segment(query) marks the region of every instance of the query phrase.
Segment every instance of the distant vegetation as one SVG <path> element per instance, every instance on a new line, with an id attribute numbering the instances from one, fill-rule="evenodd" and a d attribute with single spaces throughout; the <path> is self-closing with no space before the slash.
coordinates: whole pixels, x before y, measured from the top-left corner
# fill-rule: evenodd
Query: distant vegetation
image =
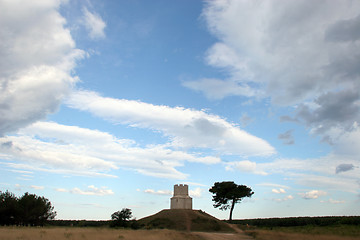
<path id="1" fill-rule="evenodd" d="M 56 215 L 54 208 L 49 200 L 43 197 L 40 197 L 34 194 L 25 193 L 22 197 L 17 197 L 12 193 L 8 191 L 4 192 L 0 192 L 0 225 L 8 225 L 39 226 L 43 225 L 50 220 L 54 219 Z"/>
<path id="2" fill-rule="evenodd" d="M 311 225 L 316 226 L 322 226 L 341 225 L 339 224 L 348 225 L 355 225 L 360 226 L 360 216 L 330 216 L 328 217 L 301 217 L 279 218 L 257 219 L 237 220 L 233 220 L 232 223 L 246 225 L 261 227 L 291 227 Z"/>

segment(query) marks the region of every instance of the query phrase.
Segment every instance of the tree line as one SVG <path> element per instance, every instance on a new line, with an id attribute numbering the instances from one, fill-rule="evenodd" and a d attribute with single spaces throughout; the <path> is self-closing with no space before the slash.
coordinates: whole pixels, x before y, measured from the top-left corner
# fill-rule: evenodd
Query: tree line
<path id="1" fill-rule="evenodd" d="M 345 225 L 360 225 L 360 216 L 327 216 L 325 217 L 299 217 L 277 218 L 255 219 L 237 220 L 233 220 L 233 224 L 247 225 L 259 227 L 286 227 L 305 226 L 309 225 L 316 226 L 322 226 Z"/>
<path id="2" fill-rule="evenodd" d="M 47 198 L 38 196 L 34 194 L 30 194 L 27 192 L 23 195 L 21 197 L 17 197 L 12 193 L 8 191 L 4 192 L 0 192 L 0 225 L 10 225 L 33 226 L 43 226 L 47 222 L 54 219 L 56 215 L 54 208 L 51 203 Z"/>

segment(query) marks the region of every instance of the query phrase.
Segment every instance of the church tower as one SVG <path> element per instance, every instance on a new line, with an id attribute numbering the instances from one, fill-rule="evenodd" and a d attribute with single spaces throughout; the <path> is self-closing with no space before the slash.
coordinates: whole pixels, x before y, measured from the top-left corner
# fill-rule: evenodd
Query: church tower
<path id="1" fill-rule="evenodd" d="M 172 198 L 171 199 L 171 204 L 170 209 L 192 209 L 192 199 L 188 194 L 188 185 L 184 184 L 176 184 L 178 185 L 174 185 L 174 194 Z"/>

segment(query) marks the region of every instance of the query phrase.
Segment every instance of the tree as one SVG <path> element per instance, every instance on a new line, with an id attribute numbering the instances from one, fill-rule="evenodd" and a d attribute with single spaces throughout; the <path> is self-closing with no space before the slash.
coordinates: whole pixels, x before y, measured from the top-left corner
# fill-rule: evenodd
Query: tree
<path id="1" fill-rule="evenodd" d="M 15 225 L 18 219 L 18 200 L 13 193 L 9 192 L 10 191 L 2 192 L 0 190 L 0 225 Z"/>
<path id="2" fill-rule="evenodd" d="M 39 197 L 34 194 L 25 193 L 21 198 L 17 198 L 13 193 L 7 191 L 3 193 L 0 191 L 0 224 L 3 225 L 43 225 L 46 221 L 55 219 L 56 213 L 54 208 L 49 200 L 43 197 Z"/>
<path id="3" fill-rule="evenodd" d="M 19 204 L 19 207 L 21 219 L 20 225 L 43 225 L 46 221 L 55 219 L 56 213 L 54 208 L 49 200 L 43 197 L 40 197 L 34 194 L 30 194 L 27 192 L 18 200 Z"/>
<path id="4" fill-rule="evenodd" d="M 213 197 L 214 205 L 212 205 L 216 208 L 220 207 L 220 210 L 226 210 L 230 207 L 230 212 L 229 221 L 233 220 L 232 219 L 232 214 L 236 203 L 241 202 L 241 200 L 245 197 L 251 197 L 254 193 L 251 188 L 248 187 L 244 185 L 238 185 L 236 184 L 232 181 L 224 181 L 222 182 L 215 182 L 213 186 L 209 189 L 210 192 L 214 194 Z"/>
<path id="5" fill-rule="evenodd" d="M 132 217 L 132 213 L 131 209 L 125 208 L 124 208 L 120 211 L 114 212 L 111 216 L 112 222 L 111 226 L 114 227 L 128 227 L 130 218 Z"/>

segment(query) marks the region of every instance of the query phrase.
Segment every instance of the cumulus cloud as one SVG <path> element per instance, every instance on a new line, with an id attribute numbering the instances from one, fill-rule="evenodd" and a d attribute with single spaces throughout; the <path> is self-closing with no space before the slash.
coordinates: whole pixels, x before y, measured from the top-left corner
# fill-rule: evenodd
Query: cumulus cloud
<path id="1" fill-rule="evenodd" d="M 78 79 L 70 74 L 75 66 L 76 60 L 84 57 L 84 52 L 75 48 L 75 43 L 72 38 L 69 29 L 65 28 L 66 21 L 58 12 L 60 1 L 53 0 L 32 2 L 15 0 L 16 1 L 0 1 L 0 8 L 2 12 L 0 18 L 0 107 L 0 135 L 13 131 L 45 117 L 56 110 L 63 99 L 69 92 Z"/>
<path id="2" fill-rule="evenodd" d="M 307 192 L 303 193 L 299 193 L 300 196 L 305 199 L 316 199 L 322 196 L 328 195 L 327 194 L 327 193 L 323 191 L 319 190 L 314 190 Z"/>
<path id="3" fill-rule="evenodd" d="M 304 122 L 307 126 L 311 128 L 313 133 L 319 134 L 323 134 L 329 138 L 334 140 L 329 132 L 332 128 L 340 128 L 346 131 L 352 131 L 355 123 L 360 120 L 360 93 L 354 89 L 348 89 L 340 91 L 326 93 L 316 99 L 310 104 L 300 104 L 296 110 L 296 118 Z"/>
<path id="4" fill-rule="evenodd" d="M 87 8 L 84 8 L 83 11 L 83 20 L 82 22 L 88 31 L 91 39 L 98 39 L 105 38 L 105 34 L 104 29 L 105 31 L 106 24 L 103 20 L 98 14 L 94 12 L 90 12 Z"/>
<path id="5" fill-rule="evenodd" d="M 287 116 L 282 119 L 305 123 L 315 134 L 324 134 L 324 140 L 329 137 L 325 132 L 334 127 L 342 127 L 344 131 L 350 131 L 353 123 L 360 120 L 360 95 L 358 91 L 360 79 L 360 38 L 359 29 L 360 17 L 359 13 L 360 3 L 349 0 L 342 2 L 323 0 L 314 2 L 305 0 L 284 2 L 280 4 L 276 1 L 227 1 L 215 0 L 206 2 L 202 15 L 210 32 L 219 40 L 206 51 L 205 62 L 211 66 L 221 69 L 224 76 L 223 79 L 212 79 L 204 78 L 182 83 L 187 87 L 194 90 L 203 92 L 208 98 L 217 99 L 237 95 L 252 98 L 271 98 L 272 102 L 279 105 L 296 105 L 297 109 L 294 113 L 294 117 Z"/>
<path id="6" fill-rule="evenodd" d="M 165 145 L 154 145 L 143 147 L 138 147 L 134 141 L 125 139 L 119 139 L 109 133 L 73 126 L 68 126 L 59 124 L 52 122 L 38 122 L 20 130 L 17 135 L 0 138 L 0 146 L 4 143 L 12 142 L 11 146 L 1 147 L 1 157 L 10 161 L 20 161 L 23 163 L 5 163 L 7 166 L 19 169 L 30 169 L 42 171 L 64 171 L 71 174 L 91 174 L 105 176 L 113 170 L 121 168 L 136 171 L 142 174 L 156 177 L 180 179 L 184 179 L 188 176 L 175 168 L 182 166 L 186 161 L 191 162 L 197 162 L 207 164 L 220 163 L 220 158 L 209 156 L 202 156 L 198 154 L 190 154 L 182 151 L 170 149 Z M 115 176 L 111 174 L 107 176 Z"/>
<path id="7" fill-rule="evenodd" d="M 250 134 L 242 130 L 237 126 L 216 115 L 209 114 L 203 111 L 160 105 L 155 105 L 138 101 L 102 97 L 95 92 L 85 91 L 79 91 L 72 94 L 67 103 L 69 107 L 81 110 L 86 111 L 115 123 L 126 124 L 134 127 L 151 129 L 155 131 L 160 131 L 165 136 L 170 138 L 172 146 L 176 147 L 191 148 L 206 148 L 215 150 L 224 154 L 233 154 L 247 156 L 253 156 L 260 155 L 264 156 L 274 154 L 275 150 L 271 145 L 264 140 Z"/>

